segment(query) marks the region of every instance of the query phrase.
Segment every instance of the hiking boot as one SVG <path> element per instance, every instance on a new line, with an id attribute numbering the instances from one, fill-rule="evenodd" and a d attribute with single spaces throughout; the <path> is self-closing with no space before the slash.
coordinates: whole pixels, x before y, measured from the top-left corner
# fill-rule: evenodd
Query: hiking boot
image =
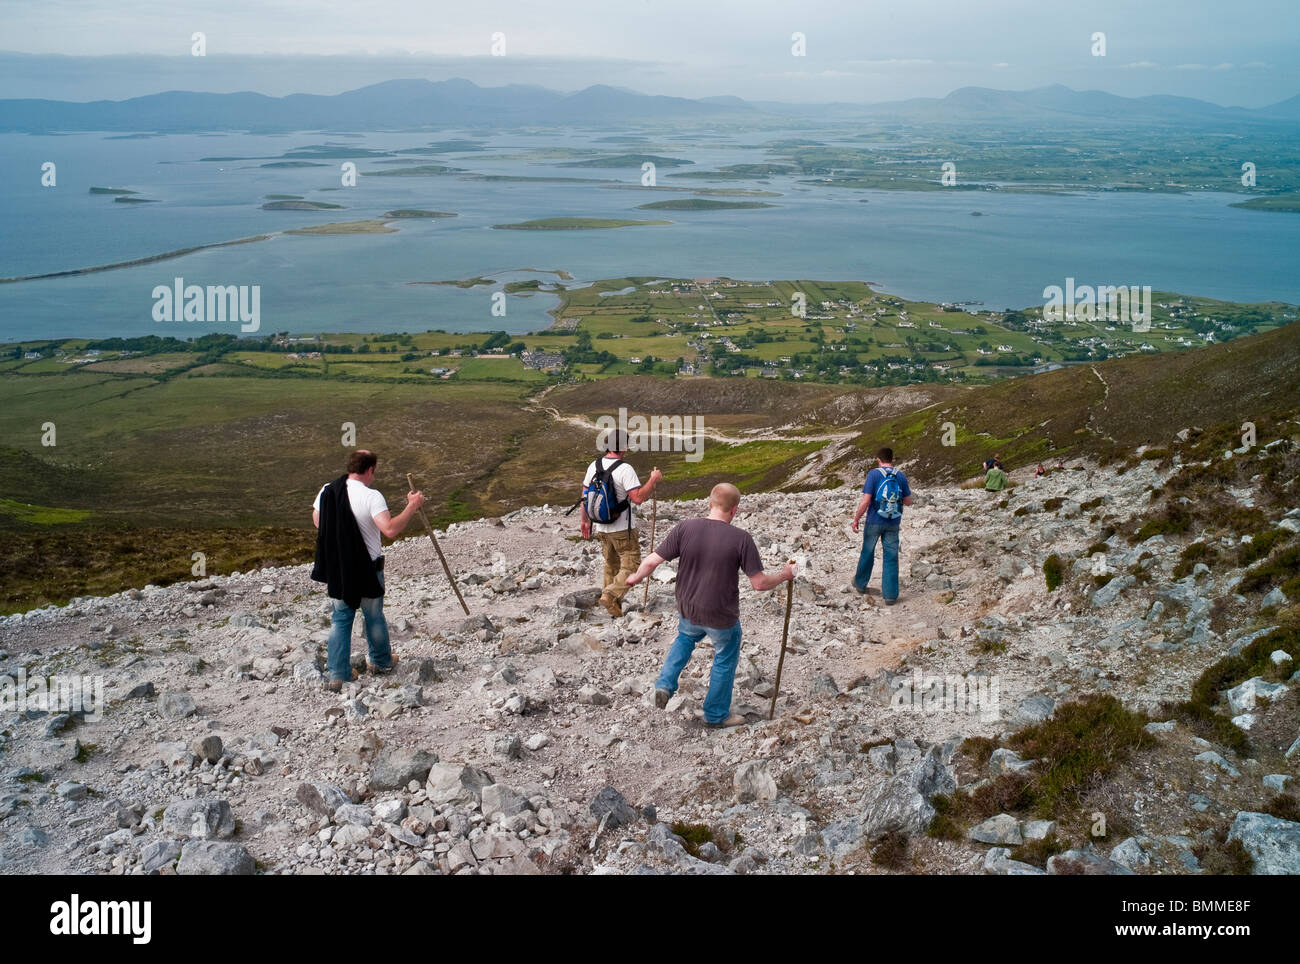
<path id="1" fill-rule="evenodd" d="M 887 606 L 891 606 L 895 605 L 898 601 L 897 597 L 889 599 L 885 599 L 884 601 Z"/>
<path id="2" fill-rule="evenodd" d="M 746 723 L 745 717 L 732 712 L 725 720 L 718 722 L 706 722 L 706 727 L 713 729 L 718 729 L 738 726 Z"/>
<path id="3" fill-rule="evenodd" d="M 664 709 L 670 699 L 672 694 L 666 690 L 656 687 L 655 692 L 655 704 L 657 708 Z"/>
<path id="4" fill-rule="evenodd" d="M 398 661 L 398 657 L 393 654 L 389 666 L 385 668 L 381 668 L 371 662 L 367 661 L 367 672 L 376 675 L 387 675 L 392 673 L 396 668 Z"/>
<path id="5" fill-rule="evenodd" d="M 859 588 L 855 582 L 850 582 L 850 588 L 855 592 L 860 595 L 864 596 L 868 594 L 868 589 L 863 588 Z"/>
<path id="6" fill-rule="evenodd" d="M 618 618 L 622 616 L 621 606 L 618 600 L 606 594 L 602 594 L 600 598 L 600 603 L 614 618 Z"/>
<path id="7" fill-rule="evenodd" d="M 326 688 L 329 692 L 336 693 L 341 693 L 345 681 L 339 680 L 331 680 L 326 683 Z M 352 682 L 356 681 L 358 677 L 356 671 L 352 669 L 350 679 L 345 682 Z"/>

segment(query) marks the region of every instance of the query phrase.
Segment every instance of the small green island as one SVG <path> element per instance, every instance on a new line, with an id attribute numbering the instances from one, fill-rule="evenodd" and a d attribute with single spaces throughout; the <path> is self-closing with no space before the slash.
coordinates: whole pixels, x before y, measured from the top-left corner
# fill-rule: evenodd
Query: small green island
<path id="1" fill-rule="evenodd" d="M 522 230 L 574 230 L 618 228 L 632 226 L 669 225 L 672 221 L 656 220 L 611 219 L 583 217 L 552 217 L 510 224 L 501 224 L 493 225 L 493 229 Z"/>
<path id="2" fill-rule="evenodd" d="M 746 202 L 716 200 L 703 198 L 688 198 L 659 201 L 638 205 L 638 209 L 649 210 L 674 210 L 697 211 L 737 210 L 773 208 L 778 206 L 766 202 L 744 201 Z"/>
<path id="3" fill-rule="evenodd" d="M 638 168 L 647 163 L 653 164 L 657 167 L 679 167 L 693 164 L 695 162 L 685 159 L 646 154 L 622 154 L 571 161 L 558 166 L 574 168 Z"/>
<path id="4" fill-rule="evenodd" d="M 387 219 L 450 218 L 458 216 L 453 213 L 416 209 L 397 209 L 384 213 L 383 217 Z"/>
<path id="5" fill-rule="evenodd" d="M 475 180 L 496 183 L 592 183 L 609 184 L 614 183 L 605 179 L 577 177 L 553 176 L 537 176 L 494 174 L 464 173 L 461 178 L 465 180 Z"/>
<path id="6" fill-rule="evenodd" d="M 386 170 L 362 172 L 364 176 L 371 177 L 428 177 L 452 174 L 463 173 L 460 169 L 438 164 L 419 164 Z"/>
<path id="7" fill-rule="evenodd" d="M 95 195 L 112 195 L 125 196 L 138 194 L 138 192 L 133 190 L 120 188 L 104 187 L 91 186 L 88 193 Z"/>
<path id="8" fill-rule="evenodd" d="M 527 292 L 541 291 L 543 282 L 538 279 L 530 279 L 528 280 L 507 282 L 504 286 L 504 292 L 511 294 L 517 294 Z"/>
<path id="9" fill-rule="evenodd" d="M 1285 194 L 1272 196 L 1258 197 L 1231 204 L 1230 207 L 1243 209 L 1289 213 L 1300 213 L 1300 194 Z"/>
<path id="10" fill-rule="evenodd" d="M 374 219 L 366 219 L 350 222 L 334 222 L 288 230 L 283 233 L 298 235 L 332 235 L 365 234 L 396 233 L 396 229 L 389 227 L 384 220 Z"/>
<path id="11" fill-rule="evenodd" d="M 330 203 L 302 200 L 280 200 L 266 203 L 260 206 L 264 210 L 303 210 L 308 211 L 342 209 L 343 205 Z"/>
<path id="12" fill-rule="evenodd" d="M 138 204 L 157 203 L 159 199 L 152 199 L 129 196 L 118 196 L 114 198 L 115 203 Z"/>
<path id="13" fill-rule="evenodd" d="M 452 286 L 464 289 L 467 289 L 482 285 L 485 286 L 490 286 L 496 283 L 494 279 L 480 276 L 463 279 L 456 279 L 428 282 L 412 282 L 412 284 L 426 284 L 442 286 Z"/>
<path id="14" fill-rule="evenodd" d="M 602 185 L 604 189 L 656 192 L 682 193 L 710 197 L 782 197 L 781 192 L 744 188 L 699 188 L 671 185 L 646 185 L 622 183 L 607 183 Z"/>

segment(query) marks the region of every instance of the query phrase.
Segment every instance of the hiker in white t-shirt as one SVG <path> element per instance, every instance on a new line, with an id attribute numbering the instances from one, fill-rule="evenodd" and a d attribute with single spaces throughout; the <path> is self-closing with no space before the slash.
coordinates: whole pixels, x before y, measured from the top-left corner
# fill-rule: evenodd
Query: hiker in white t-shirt
<path id="1" fill-rule="evenodd" d="M 602 548 L 604 563 L 601 604 L 614 617 L 622 616 L 621 601 L 629 590 L 625 580 L 640 567 L 641 556 L 633 509 L 650 497 L 663 474 L 656 468 L 642 485 L 634 468 L 623 460 L 628 448 L 627 434 L 621 430 L 610 432 L 606 454 L 589 465 L 583 483 L 581 534 L 584 539 L 591 538 L 593 528 Z M 621 509 L 607 522 L 594 521 L 588 514 L 588 494 L 599 465 L 604 472 L 611 472 L 614 494 L 612 509 Z M 603 431 L 596 442 L 599 450 L 606 435 Z"/>
<path id="2" fill-rule="evenodd" d="M 313 579 L 328 583 L 333 603 L 332 628 L 328 644 L 328 688 L 336 692 L 355 677 L 350 665 L 352 628 L 357 610 L 362 610 L 369 652 L 368 671 L 378 674 L 390 673 L 396 661 L 391 652 L 388 630 L 382 607 L 384 580 L 381 536 L 397 539 L 426 500 L 420 491 L 408 493 L 406 509 L 393 518 L 381 493 L 372 487 L 378 458 L 372 451 L 356 450 L 348 459 L 346 476 L 322 487 L 313 505 L 313 523 L 320 531 Z M 350 531 L 334 526 L 330 518 L 322 528 L 322 512 L 336 503 L 329 490 L 345 482 L 349 506 L 362 542 L 358 547 Z M 335 489 L 340 503 L 343 490 Z"/>

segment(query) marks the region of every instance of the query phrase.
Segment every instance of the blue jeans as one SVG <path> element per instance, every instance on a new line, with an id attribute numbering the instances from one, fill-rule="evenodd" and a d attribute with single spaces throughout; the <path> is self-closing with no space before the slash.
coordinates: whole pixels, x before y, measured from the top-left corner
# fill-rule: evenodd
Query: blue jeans
<path id="1" fill-rule="evenodd" d="M 899 593 L 898 561 L 899 553 L 899 537 L 900 527 L 896 525 L 891 526 L 867 524 L 864 528 L 863 544 L 854 581 L 855 588 L 864 592 L 869 585 L 872 574 L 877 541 L 882 542 L 883 565 L 881 578 L 882 596 L 885 600 L 896 599 Z"/>
<path id="2" fill-rule="evenodd" d="M 668 653 L 665 663 L 655 687 L 671 694 L 676 693 L 678 680 L 692 654 L 697 642 L 707 634 L 715 649 L 708 692 L 703 707 L 705 722 L 720 723 L 729 718 L 734 677 L 738 662 L 742 632 L 739 621 L 729 628 L 721 629 L 694 624 L 683 616 L 679 618 L 678 634 Z"/>
<path id="3" fill-rule="evenodd" d="M 328 673 L 331 681 L 349 681 L 351 677 L 351 633 L 357 610 L 340 599 L 333 599 L 332 627 L 328 643 Z M 380 669 L 388 668 L 392 661 L 388 630 L 380 596 L 375 598 L 362 598 L 360 609 L 363 615 L 365 635 L 368 643 L 370 662 Z M 384 585 L 384 575 L 382 571 L 377 573 L 381 589 Z"/>

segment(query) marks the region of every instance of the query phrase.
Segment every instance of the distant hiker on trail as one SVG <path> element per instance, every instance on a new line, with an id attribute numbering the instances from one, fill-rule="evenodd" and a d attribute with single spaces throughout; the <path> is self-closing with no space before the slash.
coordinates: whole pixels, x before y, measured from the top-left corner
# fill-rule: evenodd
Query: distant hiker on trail
<path id="1" fill-rule="evenodd" d="M 912 505 L 911 491 L 906 477 L 893 467 L 893 453 L 891 448 L 883 447 L 876 455 L 878 466 L 868 473 L 863 488 L 863 494 L 854 516 L 851 531 L 858 532 L 860 519 L 866 514 L 866 522 L 861 553 L 852 586 L 860 594 L 866 594 L 872 576 L 876 543 L 881 542 L 883 561 L 881 583 L 882 597 L 887 605 L 894 605 L 899 594 L 898 562 L 900 529 L 903 507 Z"/>
<path id="2" fill-rule="evenodd" d="M 421 492 L 409 492 L 407 506 L 397 517 L 391 517 L 384 497 L 371 487 L 378 459 L 374 453 L 357 449 L 347 460 L 347 474 L 322 487 L 313 505 L 313 524 L 319 529 L 312 580 L 326 583 L 333 602 L 332 627 L 328 643 L 328 688 L 335 693 L 356 677 L 351 668 L 351 633 L 357 609 L 362 610 L 369 651 L 368 671 L 378 674 L 390 673 L 396 661 L 391 652 L 387 626 L 382 607 L 384 582 L 381 534 L 391 540 L 400 535 L 426 500 Z"/>
<path id="3" fill-rule="evenodd" d="M 994 453 L 992 457 L 987 460 L 983 463 L 983 468 L 986 473 L 995 468 L 1002 469 L 1003 467 L 998 453 Z"/>
<path id="4" fill-rule="evenodd" d="M 999 464 L 987 470 L 984 487 L 988 491 L 1000 491 L 1004 489 L 1008 482 L 1008 476 Z"/>
<path id="5" fill-rule="evenodd" d="M 776 576 L 764 573 L 761 557 L 749 532 L 732 526 L 741 496 L 735 485 L 720 483 L 711 490 L 708 517 L 686 520 L 675 526 L 661 544 L 626 581 L 629 587 L 648 577 L 662 562 L 679 559 L 676 583 L 676 597 L 680 615 L 677 634 L 655 685 L 655 705 L 662 709 L 677 690 L 679 678 L 700 639 L 707 635 L 715 646 L 709 689 L 703 705 L 705 724 L 714 729 L 744 724 L 744 717 L 730 713 L 734 676 L 738 661 L 742 633 L 739 618 L 738 571 L 743 571 L 756 591 L 767 591 L 794 578 L 795 566 L 788 562 Z"/>
<path id="6" fill-rule="evenodd" d="M 1065 464 L 1062 458 L 1058 458 L 1056 468 L 1056 470 L 1060 471 L 1065 469 Z"/>
<path id="7" fill-rule="evenodd" d="M 1037 464 L 1035 475 L 1035 479 L 1043 477 L 1047 472 L 1047 471 L 1041 462 Z"/>
<path id="8" fill-rule="evenodd" d="M 594 529 L 602 549 L 604 563 L 601 604 L 615 618 L 622 616 L 621 601 L 628 591 L 627 577 L 641 564 L 641 554 L 632 506 L 639 506 L 651 496 L 663 474 L 655 467 L 644 486 L 640 481 L 635 469 L 623 460 L 628 448 L 627 434 L 621 429 L 609 433 L 605 455 L 592 462 L 585 474 L 581 499 L 581 536 L 589 540 Z M 606 438 L 603 431 L 597 440 L 598 448 Z"/>

